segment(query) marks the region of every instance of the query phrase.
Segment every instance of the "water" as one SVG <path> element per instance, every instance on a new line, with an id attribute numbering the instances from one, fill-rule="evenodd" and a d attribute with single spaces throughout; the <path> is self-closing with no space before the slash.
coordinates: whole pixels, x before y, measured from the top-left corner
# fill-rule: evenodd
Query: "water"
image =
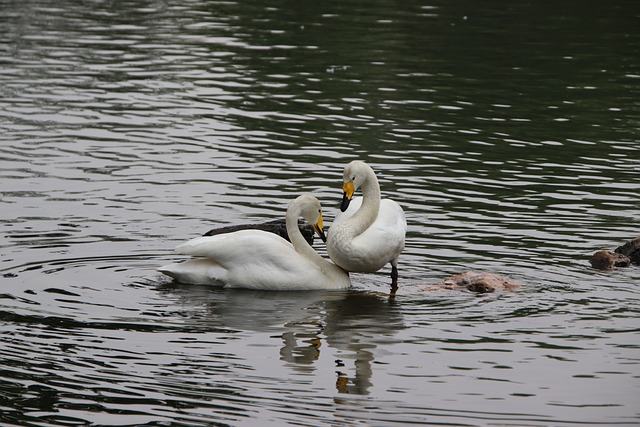
<path id="1" fill-rule="evenodd" d="M 279 2 L 121 1 L 69 2 L 0 0 L 0 167 L 2 171 L 0 227 L 0 420 L 2 425 L 53 426 L 98 425 L 316 426 L 467 425 L 473 426 L 640 425 L 639 267 L 600 272 L 591 269 L 587 259 L 594 250 L 614 247 L 639 234 L 640 146 L 640 11 L 634 1 L 584 3 L 580 6 L 516 1 L 508 5 L 471 2 Z M 323 201 L 327 224 L 340 203 L 342 166 L 355 157 L 368 161 L 378 173 L 383 193 L 403 203 L 409 224 L 398 298 L 388 299 L 388 272 L 353 275 L 354 288 L 348 292 L 266 293 L 172 284 L 154 269 L 178 258 L 171 248 L 216 226 L 281 218 L 290 200 L 302 192 L 312 192 Z M 424 285 L 469 269 L 503 273 L 523 284 L 520 292 L 479 295 L 456 291 L 426 292 Z"/>

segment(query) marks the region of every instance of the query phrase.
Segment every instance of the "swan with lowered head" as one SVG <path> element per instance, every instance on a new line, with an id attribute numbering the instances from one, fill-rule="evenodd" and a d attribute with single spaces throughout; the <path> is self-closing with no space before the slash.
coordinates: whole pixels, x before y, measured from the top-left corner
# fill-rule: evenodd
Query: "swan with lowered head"
<path id="1" fill-rule="evenodd" d="M 404 246 L 405 236 L 407 227 L 404 212 L 397 202 L 387 199 L 380 199 L 380 187 L 373 169 L 364 162 L 356 160 L 346 166 L 343 174 L 344 186 L 343 184 L 344 195 L 340 210 L 328 232 L 327 251 L 332 261 L 345 270 L 351 272 L 374 272 L 391 262 L 392 294 L 397 290 L 397 282 L 398 276 L 397 263 Z M 362 188 L 362 197 L 353 198 L 353 194 L 358 188 Z"/>
<path id="2" fill-rule="evenodd" d="M 270 290 L 301 290 L 340 289 L 347 288 L 350 284 L 349 274 L 336 265 L 323 259 L 308 243 L 302 235 L 298 227 L 298 217 L 302 217 L 311 223 L 320 237 L 324 240 L 323 222 L 320 202 L 312 195 L 301 195 L 290 203 L 286 215 L 286 225 L 291 244 L 281 237 L 269 232 L 260 230 L 243 230 L 230 233 L 195 238 L 177 247 L 176 252 L 196 258 L 180 263 L 172 264 L 157 269 L 161 272 L 183 283 L 200 284 L 222 284 L 229 287 Z"/>

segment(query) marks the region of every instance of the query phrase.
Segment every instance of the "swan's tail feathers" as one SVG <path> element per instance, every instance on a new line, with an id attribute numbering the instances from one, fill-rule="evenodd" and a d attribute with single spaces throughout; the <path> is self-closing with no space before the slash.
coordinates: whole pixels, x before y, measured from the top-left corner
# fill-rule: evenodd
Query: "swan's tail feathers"
<path id="1" fill-rule="evenodd" d="M 159 267 L 158 271 L 173 278 L 177 281 L 182 283 L 191 284 L 220 285 L 225 283 L 227 278 L 227 270 L 222 267 L 213 260 L 205 258 L 198 258 L 179 263 L 175 263 Z"/>

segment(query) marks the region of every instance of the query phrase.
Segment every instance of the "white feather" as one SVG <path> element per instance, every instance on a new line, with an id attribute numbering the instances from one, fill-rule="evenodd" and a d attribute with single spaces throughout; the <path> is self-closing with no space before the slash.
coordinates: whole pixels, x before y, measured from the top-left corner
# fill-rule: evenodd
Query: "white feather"
<path id="1" fill-rule="evenodd" d="M 350 272 L 376 272 L 389 262 L 395 266 L 403 249 L 407 227 L 404 212 L 397 202 L 387 199 L 380 200 L 379 184 L 372 169 L 364 163 L 359 161 L 354 161 L 345 168 L 345 181 L 356 178 L 356 188 L 362 185 L 363 197 L 356 197 L 352 199 L 346 211 L 338 214 L 328 233 L 327 250 L 330 257 L 337 265 Z"/>
<path id="2" fill-rule="evenodd" d="M 316 223 L 320 217 L 320 204 L 314 196 L 303 195 L 294 200 L 290 205 L 286 217 L 288 233 L 292 243 L 272 233 L 259 230 L 245 230 L 224 234 L 195 238 L 177 247 L 176 251 L 181 254 L 199 257 L 185 262 L 160 267 L 159 271 L 183 283 L 206 284 L 222 284 L 228 287 L 238 287 L 254 289 L 287 290 L 338 289 L 348 287 L 350 283 L 348 274 L 334 264 L 323 259 L 306 241 L 300 232 L 297 223 L 298 216 L 302 216 L 312 223 Z"/>

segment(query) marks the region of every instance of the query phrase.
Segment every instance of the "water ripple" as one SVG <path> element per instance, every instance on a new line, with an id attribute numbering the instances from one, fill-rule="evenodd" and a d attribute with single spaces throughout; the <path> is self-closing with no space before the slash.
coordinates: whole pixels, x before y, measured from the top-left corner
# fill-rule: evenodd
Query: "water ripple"
<path id="1" fill-rule="evenodd" d="M 302 5 L 182 2 L 54 4 L 0 0 L 0 166 L 1 170 L 0 337 L 0 422 L 9 425 L 284 425 L 381 426 L 434 423 L 457 425 L 637 425 L 639 268 L 592 271 L 587 258 L 595 249 L 612 249 L 637 235 L 639 177 L 637 26 L 626 4 L 579 9 L 558 7 L 553 18 L 539 5 L 516 1 L 510 8 L 353 2 Z M 400 266 L 401 286 L 397 299 L 388 299 L 388 272 L 353 275 L 353 290 L 333 293 L 264 293 L 173 284 L 157 275 L 155 267 L 182 258 L 171 251 L 176 244 L 218 226 L 279 218 L 295 195 L 308 191 L 320 197 L 328 226 L 341 200 L 341 167 L 357 157 L 375 167 L 384 195 L 402 202 L 410 226 Z M 502 273 L 523 284 L 520 291 L 477 295 L 467 291 L 435 290 L 432 284 L 467 269 Z"/>

